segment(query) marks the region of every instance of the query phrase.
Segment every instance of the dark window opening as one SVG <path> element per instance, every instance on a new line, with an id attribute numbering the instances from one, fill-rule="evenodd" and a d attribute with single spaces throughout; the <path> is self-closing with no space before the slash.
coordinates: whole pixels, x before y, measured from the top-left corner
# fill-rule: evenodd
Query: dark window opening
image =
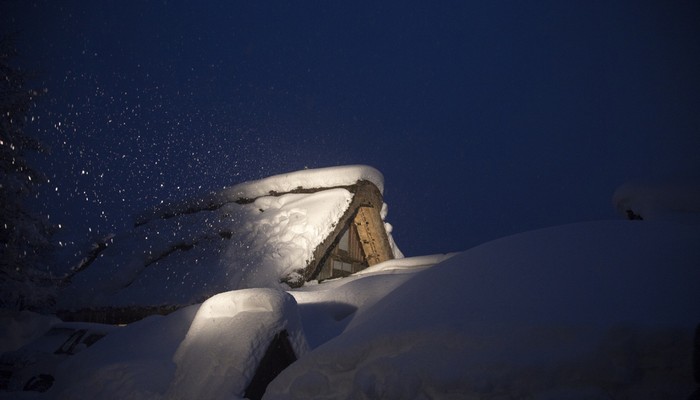
<path id="1" fill-rule="evenodd" d="M 347 276 L 366 268 L 368 265 L 365 259 L 365 256 L 355 224 L 351 223 L 341 234 L 337 242 L 326 259 L 321 271 L 318 276 L 318 280 L 322 280 Z"/>

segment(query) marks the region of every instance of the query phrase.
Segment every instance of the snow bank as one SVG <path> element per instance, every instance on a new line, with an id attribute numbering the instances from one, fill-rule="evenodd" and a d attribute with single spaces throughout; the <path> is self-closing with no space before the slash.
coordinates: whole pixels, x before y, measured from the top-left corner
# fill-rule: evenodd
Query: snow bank
<path id="1" fill-rule="evenodd" d="M 47 398 L 79 400 L 85 399 L 146 400 L 162 398 L 175 374 L 175 365 L 172 361 L 172 357 L 185 336 L 199 306 L 197 305 L 179 310 L 167 316 L 153 316 L 113 331 L 88 349 L 68 358 L 57 372 L 54 386 L 45 394 Z"/>
<path id="2" fill-rule="evenodd" d="M 438 254 L 395 259 L 386 261 L 367 268 L 354 274 L 357 276 L 381 272 L 423 269 L 442 262 L 458 254 L 459 253 L 450 253 L 446 254 Z"/>
<path id="3" fill-rule="evenodd" d="M 5 309 L 0 309 L 0 353 L 16 350 L 28 343 L 38 338 L 50 329 L 52 325 L 61 322 L 59 319 L 53 316 L 47 316 L 27 311 L 20 311 Z"/>
<path id="4" fill-rule="evenodd" d="M 391 260 L 376 265 L 346 277 L 323 281 L 323 283 L 308 284 L 289 292 L 297 302 L 309 345 L 314 348 L 341 334 L 352 320 L 370 309 L 375 304 L 409 279 L 415 273 L 447 259 L 455 254 L 413 257 Z"/>
<path id="5" fill-rule="evenodd" d="M 223 293 L 213 297 L 202 304 L 185 338 L 179 347 L 173 359 L 177 367 L 176 374 L 167 394 L 167 399 L 226 399 L 243 397 L 244 392 L 273 337 L 284 329 L 288 332 L 290 341 L 298 357 L 303 355 L 308 349 L 294 299 L 284 292 L 267 289 L 249 289 Z"/>
<path id="6" fill-rule="evenodd" d="M 677 222 L 700 224 L 700 180 L 671 180 L 663 182 L 630 182 L 619 187 L 614 193 L 612 201 L 615 207 L 621 215 L 628 217 L 628 211 L 646 220 L 671 220 Z"/>
<path id="7" fill-rule="evenodd" d="M 268 387 L 267 398 L 465 398 L 493 398 L 516 395 L 538 399 L 565 398 L 686 398 L 694 388 L 691 370 L 692 334 L 700 319 L 700 304 L 697 300 L 697 288 L 700 281 L 700 231 L 696 227 L 671 224 L 617 221 L 577 224 L 540 230 L 500 239 L 469 250 L 431 268 L 418 273 L 363 314 L 355 315 L 343 332 L 288 368 Z"/>

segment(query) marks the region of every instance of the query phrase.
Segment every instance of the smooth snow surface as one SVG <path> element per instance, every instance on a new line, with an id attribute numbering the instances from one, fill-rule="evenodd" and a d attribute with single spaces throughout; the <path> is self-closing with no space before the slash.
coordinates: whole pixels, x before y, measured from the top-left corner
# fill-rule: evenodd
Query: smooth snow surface
<path id="1" fill-rule="evenodd" d="M 177 367 L 174 380 L 167 393 L 166 399 L 224 399 L 241 398 L 267 348 L 275 335 L 286 329 L 297 357 L 301 356 L 309 350 L 303 332 L 294 298 L 285 292 L 268 289 L 248 289 L 219 294 L 203 303 L 193 321 L 185 338 L 180 345 L 173 359 Z"/>
<path id="2" fill-rule="evenodd" d="M 171 358 L 183 341 L 200 306 L 196 305 L 181 309 L 167 316 L 153 316 L 121 328 L 105 337 L 87 349 L 69 358 L 61 366 L 56 376 L 56 384 L 41 398 L 67 400 L 119 399 L 128 400 L 160 399 L 170 385 L 175 375 L 176 365 Z"/>
<path id="3" fill-rule="evenodd" d="M 472 249 L 416 274 L 350 323 L 346 330 L 288 368 L 268 387 L 267 398 L 295 399 L 310 398 L 506 398 L 510 396 L 539 399 L 562 398 L 686 398 L 694 388 L 691 365 L 692 337 L 695 326 L 700 322 L 700 303 L 697 296 L 700 279 L 700 231 L 695 227 L 670 224 L 620 221 L 577 224 L 534 231 L 497 240 Z"/>
<path id="4" fill-rule="evenodd" d="M 603 221 L 548 228 L 499 239 L 458 254 L 427 256 L 390 261 L 346 278 L 310 284 L 287 292 L 270 289 L 247 289 L 223 293 L 164 317 L 151 317 L 119 329 L 61 364 L 54 386 L 45 393 L 9 392 L 0 398 L 75 399 L 123 399 L 238 398 L 249 381 L 265 345 L 278 330 L 287 329 L 300 359 L 281 373 L 268 387 L 266 399 L 337 398 L 369 399 L 464 398 L 496 399 L 516 397 L 537 399 L 686 398 L 696 388 L 691 375 L 692 334 L 700 319 L 697 289 L 700 279 L 700 228 L 692 225 L 642 221 Z"/>
<path id="5" fill-rule="evenodd" d="M 16 350 L 25 345 L 31 342 L 49 330 L 51 326 L 61 321 L 53 316 L 46 316 L 28 311 L 15 312 L 10 310 L 0 309 L 0 353 Z"/>

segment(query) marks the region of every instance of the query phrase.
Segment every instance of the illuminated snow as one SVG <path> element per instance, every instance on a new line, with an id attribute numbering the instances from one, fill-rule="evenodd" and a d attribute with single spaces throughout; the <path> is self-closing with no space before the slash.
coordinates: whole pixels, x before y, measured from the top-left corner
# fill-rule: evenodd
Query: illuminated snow
<path id="1" fill-rule="evenodd" d="M 201 398 L 212 399 L 242 397 L 247 385 L 250 381 L 272 338 L 281 331 L 287 331 L 292 346 L 297 357 L 304 355 L 308 349 L 294 299 L 287 293 L 271 289 L 246 289 L 219 294 L 204 302 L 199 309 L 185 337 L 175 353 L 173 360 L 177 366 L 173 381 L 166 395 L 167 399 L 192 399 Z"/>
<path id="2" fill-rule="evenodd" d="M 160 207 L 155 211 L 141 217 L 133 230 L 116 236 L 96 261 L 85 270 L 75 275 L 59 300 L 59 309 L 75 309 L 104 306 L 161 305 L 186 305 L 199 302 L 217 293 L 235 289 L 262 287 L 287 288 L 281 282 L 313 261 L 313 251 L 333 230 L 352 200 L 353 194 L 340 186 L 349 186 L 360 180 L 368 180 L 383 188 L 383 179 L 380 172 L 369 166 L 348 166 L 299 171 L 241 184 L 204 198 Z M 397 259 L 403 256 L 390 234 L 391 226 L 386 222 L 391 247 Z M 323 189 L 312 193 L 282 193 L 300 188 Z M 387 208 L 384 204 L 381 215 L 386 218 Z M 247 201 L 236 203 L 243 196 Z"/>
<path id="3" fill-rule="evenodd" d="M 700 314 L 697 292 L 700 232 L 697 226 L 654 222 L 602 221 L 549 228 L 502 238 L 457 254 L 426 256 L 386 262 L 360 274 L 284 292 L 268 289 L 251 289 L 225 293 L 165 317 L 152 317 L 125 327 L 68 360 L 57 375 L 55 387 L 37 398 L 167 399 L 206 393 L 211 399 L 238 398 L 266 339 L 281 327 L 289 328 L 303 356 L 270 383 L 266 399 L 339 398 L 496 398 L 515 394 L 538 399 L 567 398 L 608 398 L 610 388 L 624 398 L 686 398 L 694 389 L 691 370 L 692 336 Z M 302 350 L 306 340 L 310 351 Z"/>
<path id="4" fill-rule="evenodd" d="M 361 180 L 370 181 L 383 193 L 384 187 L 384 179 L 382 173 L 372 167 L 361 165 L 351 165 L 304 170 L 272 176 L 258 181 L 241 183 L 226 189 L 222 192 L 226 197 L 234 199 L 249 198 L 255 198 L 267 195 L 271 192 L 284 193 L 301 188 L 311 189 L 316 188 L 327 188 L 352 185 Z"/>
<path id="5" fill-rule="evenodd" d="M 244 205 L 229 203 L 216 210 L 181 215 L 167 219 L 155 219 L 123 235 L 118 235 L 97 261 L 83 272 L 77 274 L 60 300 L 59 306 L 69 308 L 112 306 L 177 304 L 187 305 L 198 302 L 217 293 L 234 289 L 254 287 L 282 287 L 281 280 L 296 270 L 303 269 L 313 257 L 313 251 L 330 232 L 351 201 L 353 195 L 345 189 L 333 189 L 309 194 L 289 194 L 278 197 L 265 197 Z"/>
<path id="6" fill-rule="evenodd" d="M 496 398 L 516 395 L 535 399 L 626 398 L 686 398 L 696 387 L 692 377 L 693 335 L 700 317 L 697 288 L 700 277 L 700 227 L 684 219 L 654 218 L 644 222 L 602 221 L 552 227 L 501 238 L 462 252 L 389 260 L 342 279 L 314 282 L 292 290 L 280 283 L 280 278 L 306 262 L 315 244 L 328 233 L 353 198 L 350 192 L 338 187 L 317 192 L 262 196 L 244 204 L 226 202 L 215 208 L 149 220 L 129 234 L 118 236 L 95 264 L 76 276 L 71 294 L 85 293 L 72 305 L 185 304 L 212 298 L 164 317 L 154 316 L 122 328 L 61 364 L 53 388 L 33 398 L 110 399 L 240 398 L 271 338 L 284 328 L 300 358 L 269 384 L 266 399 L 336 398 Z M 34 337 L 54 321 L 28 315 L 14 329 L 26 338 Z M 627 188 L 616 193 L 617 204 L 633 204 L 624 199 L 644 199 L 647 191 Z M 176 244 L 187 245 L 178 250 L 178 257 L 158 259 Z M 682 201 L 660 204 L 690 204 L 682 191 L 672 195 Z M 251 191 L 273 188 L 279 183 L 272 179 Z"/>
<path id="7" fill-rule="evenodd" d="M 556 227 L 520 234 L 486 243 L 413 275 L 404 284 L 387 286 L 391 292 L 371 306 L 359 310 L 337 336 L 316 348 L 307 356 L 289 367 L 268 387 L 267 398 L 282 399 L 326 398 L 497 398 L 517 395 L 540 399 L 567 398 L 608 398 L 613 387 L 616 397 L 649 399 L 657 397 L 686 398 L 694 389 L 691 362 L 693 332 L 700 316 L 697 294 L 700 230 L 681 225 L 606 221 Z M 342 300 L 348 293 L 340 289 L 339 296 Z M 316 301 L 330 302 L 324 296 Z"/>

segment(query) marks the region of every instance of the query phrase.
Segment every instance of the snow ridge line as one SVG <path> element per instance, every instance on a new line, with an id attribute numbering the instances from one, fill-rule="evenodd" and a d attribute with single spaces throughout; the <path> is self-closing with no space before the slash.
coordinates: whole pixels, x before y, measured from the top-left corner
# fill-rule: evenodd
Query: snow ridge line
<path id="1" fill-rule="evenodd" d="M 356 193 L 356 188 L 360 185 L 370 181 L 364 180 L 360 180 L 353 184 L 329 187 L 309 188 L 300 187 L 284 192 L 269 191 L 267 194 L 252 198 L 248 198 L 244 197 L 231 200 L 227 199 L 217 199 L 217 197 L 222 197 L 220 193 L 212 193 L 208 198 L 192 201 L 166 205 L 162 207 L 158 207 L 152 211 L 143 213 L 137 217 L 134 223 L 135 228 L 146 224 L 155 219 L 168 219 L 184 215 L 192 214 L 203 211 L 214 211 L 228 204 L 233 203 L 241 205 L 250 204 L 263 197 L 277 197 L 289 194 L 309 194 L 327 190 L 340 189 L 344 189 L 352 193 Z"/>

